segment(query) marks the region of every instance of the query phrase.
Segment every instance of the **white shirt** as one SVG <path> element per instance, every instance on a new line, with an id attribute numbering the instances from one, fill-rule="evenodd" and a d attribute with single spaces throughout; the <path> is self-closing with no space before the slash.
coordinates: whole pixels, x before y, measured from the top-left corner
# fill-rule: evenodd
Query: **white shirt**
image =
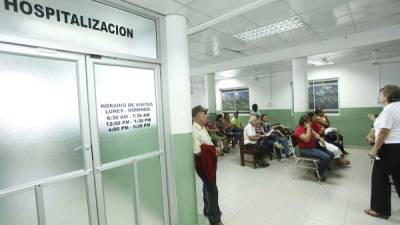
<path id="1" fill-rule="evenodd" d="M 255 144 L 258 142 L 255 140 L 251 140 L 250 141 L 249 136 L 255 136 L 256 134 L 256 132 L 255 127 L 254 127 L 249 123 L 244 129 L 243 135 L 244 139 L 244 144 Z"/>
<path id="2" fill-rule="evenodd" d="M 195 122 L 193 122 L 192 131 L 193 142 L 194 146 L 193 147 L 194 153 L 197 154 L 201 152 L 201 147 L 199 147 L 203 144 L 213 145 L 213 144 L 209 135 L 205 127 Z"/>
<path id="3" fill-rule="evenodd" d="M 385 143 L 387 144 L 400 143 L 400 102 L 394 102 L 385 106 L 382 112 L 381 112 L 377 118 L 374 123 L 375 133 L 375 138 L 377 138 L 381 128 L 385 128 L 390 130 L 389 133 L 384 142 Z"/>

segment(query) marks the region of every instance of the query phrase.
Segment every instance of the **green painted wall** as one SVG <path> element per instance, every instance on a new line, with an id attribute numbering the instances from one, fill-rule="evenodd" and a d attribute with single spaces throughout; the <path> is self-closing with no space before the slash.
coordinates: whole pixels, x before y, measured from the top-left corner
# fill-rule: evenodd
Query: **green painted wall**
<path id="1" fill-rule="evenodd" d="M 179 225 L 198 225 L 197 204 L 195 177 L 194 166 L 192 133 L 187 133 L 185 134 L 174 134 L 172 138 L 172 144 L 173 158 L 175 167 L 176 189 L 177 198 L 178 220 Z"/>
<path id="2" fill-rule="evenodd" d="M 217 113 L 209 113 L 211 112 L 207 113 L 207 115 L 208 121 L 213 122 L 214 122 L 216 117 Z"/>
<path id="3" fill-rule="evenodd" d="M 340 108 L 340 116 L 330 116 L 329 119 L 331 122 L 332 126 L 338 128 L 344 137 L 345 145 L 368 146 L 368 144 L 365 138 L 368 132 L 371 127 L 372 123 L 367 117 L 367 113 L 377 113 L 381 112 L 382 108 L 378 107 L 374 107 L 370 108 Z"/>

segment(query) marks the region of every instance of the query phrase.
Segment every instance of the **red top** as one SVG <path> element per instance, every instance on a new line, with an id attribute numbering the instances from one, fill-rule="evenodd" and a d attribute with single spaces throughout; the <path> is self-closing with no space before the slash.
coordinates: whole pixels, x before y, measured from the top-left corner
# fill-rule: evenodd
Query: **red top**
<path id="1" fill-rule="evenodd" d="M 311 124 L 313 130 L 319 134 L 323 136 L 322 132 L 321 134 L 322 125 L 317 122 L 313 122 L 312 125 Z"/>
<path id="2" fill-rule="evenodd" d="M 298 125 L 295 130 L 294 135 L 298 144 L 298 147 L 301 148 L 315 148 L 316 146 L 314 135 L 313 137 L 312 135 L 308 143 L 305 142 L 300 139 L 300 135 L 303 134 L 305 134 L 307 130 L 304 126 Z"/>

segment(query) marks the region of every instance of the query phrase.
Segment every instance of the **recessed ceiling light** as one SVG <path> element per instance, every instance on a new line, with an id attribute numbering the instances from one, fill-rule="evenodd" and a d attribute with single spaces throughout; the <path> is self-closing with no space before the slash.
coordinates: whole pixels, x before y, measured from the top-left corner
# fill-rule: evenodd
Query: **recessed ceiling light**
<path id="1" fill-rule="evenodd" d="M 270 24 L 257 28 L 244 32 L 233 35 L 233 37 L 240 39 L 244 41 L 250 41 L 259 39 L 268 36 L 273 35 L 291 30 L 299 28 L 304 26 L 303 22 L 299 16 L 294 16 L 294 17 Z"/>

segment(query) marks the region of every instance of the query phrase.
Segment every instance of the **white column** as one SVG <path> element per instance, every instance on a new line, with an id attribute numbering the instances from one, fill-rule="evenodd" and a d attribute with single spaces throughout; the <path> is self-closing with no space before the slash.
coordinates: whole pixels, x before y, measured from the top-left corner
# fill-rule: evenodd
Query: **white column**
<path id="1" fill-rule="evenodd" d="M 207 107 L 209 113 L 216 113 L 216 100 L 215 81 L 215 75 L 213 74 L 207 74 L 209 75 L 204 75 L 205 84 L 206 102 L 206 106 L 204 107 Z"/>
<path id="2" fill-rule="evenodd" d="M 162 33 L 166 35 L 162 39 L 163 75 L 162 73 L 163 96 L 163 107 L 165 111 L 164 132 L 166 153 L 168 184 L 168 192 L 170 199 L 169 210 L 171 214 L 170 223 L 176 225 L 198 225 L 197 204 L 193 152 L 191 102 L 189 64 L 187 30 L 186 21 L 185 17 L 178 15 L 166 15 Z"/>
<path id="3" fill-rule="evenodd" d="M 303 113 L 307 111 L 308 110 L 307 81 L 308 83 L 307 76 L 307 59 L 308 58 L 304 57 L 303 58 L 299 58 L 293 59 L 292 64 L 292 74 L 294 102 L 293 101 L 295 115 L 297 113 Z"/>
<path id="4" fill-rule="evenodd" d="M 180 15 L 169 15 L 165 17 L 166 27 L 167 68 L 169 100 L 169 105 L 171 121 L 171 130 L 173 134 L 186 133 L 191 132 L 192 128 L 191 107 L 190 78 L 189 67 L 188 42 L 186 32 L 187 27 L 186 24 L 186 18 Z"/>

